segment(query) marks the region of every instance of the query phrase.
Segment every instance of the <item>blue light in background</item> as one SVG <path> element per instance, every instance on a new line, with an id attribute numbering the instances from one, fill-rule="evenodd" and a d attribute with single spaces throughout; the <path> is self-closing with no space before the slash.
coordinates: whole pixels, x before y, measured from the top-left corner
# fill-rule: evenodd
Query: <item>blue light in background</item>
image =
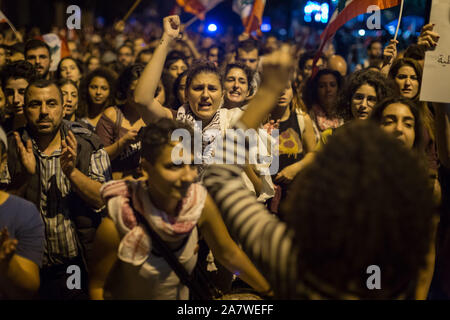
<path id="1" fill-rule="evenodd" d="M 218 28 L 216 24 L 212 23 L 211 22 L 208 26 L 208 28 L 207 28 L 209 32 L 213 33 L 217 31 Z"/>
<path id="2" fill-rule="evenodd" d="M 269 32 L 273 29 L 272 28 L 271 24 L 270 19 L 269 17 L 263 17 L 263 19 L 261 27 L 261 31 L 264 32 Z"/>
<path id="3" fill-rule="evenodd" d="M 364 29 L 360 29 L 358 32 L 358 33 L 362 38 L 366 33 Z"/>
<path id="4" fill-rule="evenodd" d="M 316 22 L 320 22 L 325 24 L 328 22 L 329 18 L 329 5 L 328 3 L 324 3 L 320 4 L 319 2 L 315 1 L 308 1 L 305 6 L 304 9 L 304 21 L 307 22 L 312 22 L 313 15 L 314 17 L 314 21 Z"/>

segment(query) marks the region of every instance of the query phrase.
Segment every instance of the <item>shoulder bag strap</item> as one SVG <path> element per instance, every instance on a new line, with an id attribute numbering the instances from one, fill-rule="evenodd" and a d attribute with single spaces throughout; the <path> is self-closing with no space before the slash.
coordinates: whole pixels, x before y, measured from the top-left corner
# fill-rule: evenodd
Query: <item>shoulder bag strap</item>
<path id="1" fill-rule="evenodd" d="M 177 275 L 182 283 L 186 285 L 197 299 L 204 300 L 211 300 L 211 296 L 196 282 L 192 281 L 192 279 L 184 267 L 175 256 L 172 251 L 168 248 L 166 244 L 154 230 L 150 226 L 144 217 L 136 211 L 137 220 L 143 225 L 151 237 L 155 246 L 167 262 Z"/>

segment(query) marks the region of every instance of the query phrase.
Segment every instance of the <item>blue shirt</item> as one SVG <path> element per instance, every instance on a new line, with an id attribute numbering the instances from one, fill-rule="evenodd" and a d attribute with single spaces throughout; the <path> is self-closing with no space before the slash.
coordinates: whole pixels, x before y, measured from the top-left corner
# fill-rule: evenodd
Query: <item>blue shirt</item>
<path id="1" fill-rule="evenodd" d="M 9 233 L 10 238 L 18 240 L 17 248 L 15 253 L 20 256 L 28 259 L 40 266 L 41 268 L 44 250 L 44 226 L 39 212 L 33 203 L 13 195 L 9 195 L 6 201 L 0 205 L 0 230 L 6 227 Z"/>

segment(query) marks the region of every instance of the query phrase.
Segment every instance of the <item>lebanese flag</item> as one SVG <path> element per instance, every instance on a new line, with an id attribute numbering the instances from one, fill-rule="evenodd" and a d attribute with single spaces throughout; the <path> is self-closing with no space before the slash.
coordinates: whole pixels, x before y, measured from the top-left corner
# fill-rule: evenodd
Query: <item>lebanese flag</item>
<path id="1" fill-rule="evenodd" d="M 334 36 L 338 29 L 342 27 L 346 23 L 359 15 L 367 13 L 368 7 L 373 5 L 378 6 L 382 10 L 397 6 L 401 3 L 401 0 L 339 0 L 337 7 L 332 16 L 327 26 L 321 35 L 321 42 L 313 63 L 314 67 L 322 52 L 325 46 Z M 314 68 L 313 75 L 314 77 L 318 69 Z"/>
<path id="2" fill-rule="evenodd" d="M 267 0 L 255 0 L 251 1 L 241 0 L 233 0 L 233 11 L 237 13 L 241 17 L 243 24 L 245 28 L 245 33 L 250 34 L 254 31 L 256 31 L 261 35 L 260 28 L 262 23 L 262 19 L 265 6 Z"/>
<path id="3" fill-rule="evenodd" d="M 197 16 L 200 20 L 204 20 L 205 18 L 206 12 L 213 8 L 218 4 L 224 0 L 176 0 L 177 4 L 184 9 L 185 12 L 191 13 Z"/>
<path id="4" fill-rule="evenodd" d="M 50 48 L 51 60 L 50 71 L 56 71 L 59 63 L 61 59 L 65 57 L 70 56 L 70 51 L 68 47 L 67 43 L 65 39 L 61 39 L 57 34 L 53 33 L 49 33 L 37 38 L 47 43 Z"/>
<path id="5" fill-rule="evenodd" d="M 7 17 L 4 15 L 2 11 L 0 11 L 0 23 L 7 23 L 8 21 Z"/>

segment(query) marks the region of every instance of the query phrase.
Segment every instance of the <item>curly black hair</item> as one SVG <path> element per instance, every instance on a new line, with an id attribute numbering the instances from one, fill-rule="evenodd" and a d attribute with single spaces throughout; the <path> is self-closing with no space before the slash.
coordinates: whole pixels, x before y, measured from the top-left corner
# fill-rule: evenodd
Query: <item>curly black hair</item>
<path id="1" fill-rule="evenodd" d="M 10 79 L 25 79 L 29 83 L 33 82 L 39 78 L 32 64 L 23 60 L 18 61 L 7 64 L 2 68 L 1 73 L 1 79 L 2 89 L 5 90 L 6 82 Z"/>
<path id="2" fill-rule="evenodd" d="M 89 86 L 92 80 L 96 77 L 100 77 L 106 79 L 109 85 L 110 91 L 109 96 L 105 102 L 105 107 L 111 106 L 115 104 L 115 99 L 114 101 L 116 86 L 116 79 L 117 77 L 115 73 L 109 69 L 100 67 L 101 68 L 96 69 L 89 73 L 86 77 L 81 80 L 79 91 L 79 106 L 76 112 L 76 116 L 80 118 L 85 118 L 88 114 L 89 106 L 92 101 L 89 95 Z"/>
<path id="3" fill-rule="evenodd" d="M 141 156 L 152 164 L 155 164 L 157 159 L 160 155 L 164 147 L 169 144 L 172 140 L 172 134 L 175 130 L 182 129 L 186 130 L 188 134 L 192 137 L 194 136 L 193 130 L 190 126 L 182 122 L 170 119 L 164 118 L 149 126 L 145 127 L 140 135 L 142 146 Z"/>
<path id="4" fill-rule="evenodd" d="M 344 119 L 349 120 L 353 119 L 351 108 L 352 98 L 354 94 L 362 85 L 366 84 L 374 88 L 377 98 L 377 102 L 391 96 L 398 95 L 399 93 L 395 84 L 391 79 L 386 79 L 381 73 L 374 71 L 363 69 L 365 70 L 360 70 L 353 73 L 348 77 L 342 89 L 338 98 L 338 109 L 342 110 Z"/>
<path id="5" fill-rule="evenodd" d="M 317 153 L 315 161 L 299 173 L 292 183 L 284 209 L 287 221 L 295 229 L 295 240 L 299 248 L 298 259 L 298 276 L 300 280 L 311 277 L 335 291 L 331 298 L 340 299 L 347 294 L 355 295 L 360 298 L 391 299 L 402 293 L 413 293 L 419 270 L 426 265 L 426 256 L 429 251 L 432 238 L 432 216 L 433 212 L 432 193 L 429 187 L 426 170 L 414 154 L 370 121 L 353 121 L 338 129 L 321 151 Z M 381 272 L 381 290 L 368 290 L 366 282 L 370 275 L 366 273 L 370 265 L 380 266 Z"/>

